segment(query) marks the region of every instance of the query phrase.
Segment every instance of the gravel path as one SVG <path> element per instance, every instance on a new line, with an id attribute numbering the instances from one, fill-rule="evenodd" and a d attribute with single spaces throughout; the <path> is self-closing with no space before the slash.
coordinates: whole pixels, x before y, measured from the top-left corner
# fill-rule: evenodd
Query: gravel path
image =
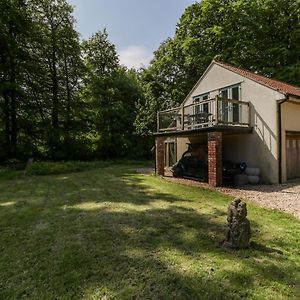
<path id="1" fill-rule="evenodd" d="M 270 185 L 244 186 L 246 187 L 238 188 L 220 187 L 214 188 L 210 187 L 207 183 L 203 183 L 191 180 L 178 178 L 168 177 L 164 177 L 164 179 L 169 181 L 176 182 L 187 185 L 198 186 L 215 190 L 231 196 L 246 199 L 254 202 L 262 206 L 283 211 L 290 213 L 296 217 L 296 218 L 300 219 L 300 180 L 293 182 L 284 184 Z"/>
<path id="2" fill-rule="evenodd" d="M 249 185 L 241 188 L 220 187 L 214 188 L 205 183 L 187 179 L 177 178 L 172 177 L 171 173 L 167 173 L 167 176 L 161 177 L 168 181 L 175 182 L 186 185 L 195 186 L 212 189 L 231 196 L 246 199 L 254 202 L 262 206 L 283 211 L 291 214 L 300 220 L 300 178 L 299 180 L 283 184 L 269 185 L 261 185 L 253 186 Z M 148 168 L 138 169 L 137 171 L 142 174 L 149 175 L 154 173 L 154 169 Z"/>

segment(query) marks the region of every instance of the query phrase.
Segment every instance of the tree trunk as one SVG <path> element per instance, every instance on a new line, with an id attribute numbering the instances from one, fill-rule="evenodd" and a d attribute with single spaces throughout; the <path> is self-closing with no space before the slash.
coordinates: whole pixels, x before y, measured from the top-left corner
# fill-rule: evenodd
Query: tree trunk
<path id="1" fill-rule="evenodd" d="M 17 130 L 18 132 L 17 125 L 17 117 L 16 98 L 16 83 L 15 66 L 14 59 L 12 59 L 11 64 L 11 82 L 13 85 L 13 87 L 11 91 L 11 105 L 10 109 L 11 117 L 11 145 L 10 143 L 11 149 L 11 153 L 14 157 L 15 156 L 17 152 Z"/>
<path id="2" fill-rule="evenodd" d="M 59 113 L 58 86 L 57 65 L 56 43 L 55 30 L 54 28 L 51 29 L 52 41 L 52 47 L 51 64 L 52 92 L 52 112 L 51 116 L 52 130 L 52 138 L 50 142 L 51 153 L 53 158 L 56 154 L 56 151 L 58 147 L 59 143 Z"/>
<path id="3" fill-rule="evenodd" d="M 52 123 L 53 129 L 57 130 L 59 126 L 58 123 L 58 80 L 57 76 L 56 59 L 56 52 L 55 45 L 53 45 L 52 48 Z"/>
<path id="4" fill-rule="evenodd" d="M 11 137 L 10 118 L 10 101 L 9 97 L 7 93 L 5 93 L 4 96 L 4 109 L 5 127 L 5 141 L 6 155 L 9 157 L 11 154 L 11 149 L 10 144 L 11 146 Z"/>
<path id="5" fill-rule="evenodd" d="M 17 152 L 17 119 L 16 96 L 16 87 L 17 83 L 16 76 L 16 66 L 14 48 L 8 53 L 8 63 L 9 69 L 7 78 L 10 85 L 10 89 L 5 96 L 5 120 L 7 151 L 7 156 L 15 156 Z M 16 46 L 15 45 L 15 41 L 16 35 L 13 30 L 13 25 L 9 23 L 9 34 L 11 41 L 12 47 Z"/>
<path id="6" fill-rule="evenodd" d="M 70 128 L 71 114 L 71 94 L 69 80 L 69 72 L 67 64 L 67 59 L 65 51 L 64 53 L 64 63 L 65 75 L 66 93 L 66 115 L 65 126 L 66 134 L 69 135 Z"/>

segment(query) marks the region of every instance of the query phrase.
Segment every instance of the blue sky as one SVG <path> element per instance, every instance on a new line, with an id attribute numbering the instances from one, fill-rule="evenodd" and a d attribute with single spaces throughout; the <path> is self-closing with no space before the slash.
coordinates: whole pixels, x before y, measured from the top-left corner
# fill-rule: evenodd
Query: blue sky
<path id="1" fill-rule="evenodd" d="M 147 66 L 152 57 L 152 54 L 167 37 L 174 36 L 176 25 L 185 8 L 196 1 L 194 0 L 68 0 L 70 4 L 75 6 L 74 15 L 77 21 L 77 29 L 85 40 L 98 30 L 107 29 L 110 41 L 116 45 L 119 55 L 121 63 L 129 67 L 134 67 L 138 68 L 143 65 Z"/>

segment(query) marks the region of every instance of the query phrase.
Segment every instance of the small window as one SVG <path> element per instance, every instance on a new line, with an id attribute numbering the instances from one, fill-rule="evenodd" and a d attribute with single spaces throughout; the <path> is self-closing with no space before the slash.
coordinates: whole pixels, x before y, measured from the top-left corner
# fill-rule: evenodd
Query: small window
<path id="1" fill-rule="evenodd" d="M 204 112 L 209 113 L 209 104 L 207 103 L 202 103 L 201 105 L 201 102 L 206 102 L 204 101 L 209 100 L 209 93 L 206 93 L 201 95 L 195 96 L 193 101 L 195 105 L 196 104 L 199 103 L 199 105 L 196 105 L 194 108 L 194 114 L 198 114 Z"/>
<path id="2" fill-rule="evenodd" d="M 240 100 L 240 87 L 238 86 L 236 86 L 232 88 L 231 91 L 231 95 L 232 99 L 236 100 Z"/>
<path id="3" fill-rule="evenodd" d="M 239 84 L 237 85 L 235 85 L 224 88 L 220 90 L 220 97 L 225 99 L 240 100 L 241 89 L 241 85 Z"/>
<path id="4" fill-rule="evenodd" d="M 200 95 L 196 96 L 193 98 L 193 102 L 196 103 L 206 100 L 210 99 L 209 98 L 209 93 L 207 93 Z"/>
<path id="5" fill-rule="evenodd" d="M 227 89 L 225 89 L 221 91 L 220 96 L 225 99 L 229 99 L 229 90 Z"/>

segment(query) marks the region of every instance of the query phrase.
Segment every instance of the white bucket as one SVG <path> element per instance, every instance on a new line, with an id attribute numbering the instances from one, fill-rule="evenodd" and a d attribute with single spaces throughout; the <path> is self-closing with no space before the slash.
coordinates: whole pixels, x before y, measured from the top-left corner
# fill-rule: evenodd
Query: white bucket
<path id="1" fill-rule="evenodd" d="M 259 182 L 259 176 L 248 176 L 248 182 L 251 184 L 258 184 Z"/>
<path id="2" fill-rule="evenodd" d="M 259 176 L 260 174 L 260 169 L 258 168 L 246 168 L 245 173 L 246 175 L 251 176 Z"/>

